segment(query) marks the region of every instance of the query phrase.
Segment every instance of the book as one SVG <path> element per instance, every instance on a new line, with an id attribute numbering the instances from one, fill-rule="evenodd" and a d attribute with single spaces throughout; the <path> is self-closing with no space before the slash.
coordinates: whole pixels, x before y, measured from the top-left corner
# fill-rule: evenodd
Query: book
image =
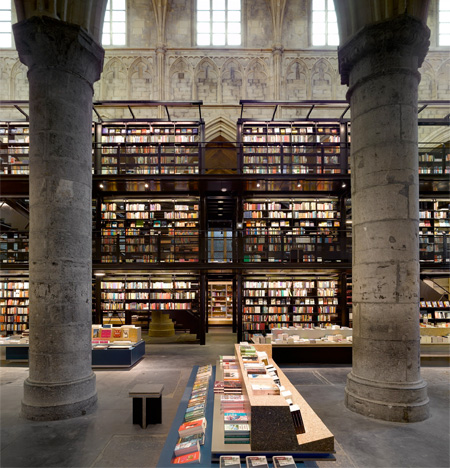
<path id="1" fill-rule="evenodd" d="M 246 423 L 249 421 L 249 417 L 248 413 L 242 412 L 224 412 L 224 421 L 227 422 L 242 422 Z"/>
<path id="2" fill-rule="evenodd" d="M 172 464 L 180 464 L 199 463 L 200 461 L 200 451 L 199 451 L 187 454 L 176 457 L 172 460 Z"/>
<path id="3" fill-rule="evenodd" d="M 199 440 L 193 439 L 185 442 L 177 443 L 174 449 L 174 455 L 177 457 L 194 452 L 200 451 L 200 447 Z"/>
<path id="4" fill-rule="evenodd" d="M 230 435 L 242 436 L 246 436 L 250 434 L 250 428 L 249 424 L 237 424 L 225 423 L 224 428 L 224 432 L 225 436 Z"/>
<path id="5" fill-rule="evenodd" d="M 246 458 L 246 462 L 247 468 L 259 467 L 260 468 L 269 468 L 266 456 L 247 456 Z"/>
<path id="6" fill-rule="evenodd" d="M 284 455 L 286 456 L 273 456 L 273 467 L 276 468 L 297 468 L 297 466 L 292 456 Z"/>
<path id="7" fill-rule="evenodd" d="M 221 456 L 220 457 L 220 468 L 241 468 L 241 461 L 239 456 L 235 455 L 223 455 Z"/>
<path id="8" fill-rule="evenodd" d="M 199 419 L 187 422 L 185 422 L 179 427 L 178 432 L 180 437 L 183 437 L 199 433 L 204 433 L 206 426 L 206 422 L 205 418 L 199 418 Z"/>
<path id="9" fill-rule="evenodd" d="M 184 437 L 180 437 L 177 442 L 177 444 L 183 443 L 184 442 L 188 442 L 192 440 L 197 440 L 199 441 L 199 445 L 203 445 L 205 440 L 205 436 L 204 433 L 197 433 L 199 434 L 195 434 L 188 436 Z"/>

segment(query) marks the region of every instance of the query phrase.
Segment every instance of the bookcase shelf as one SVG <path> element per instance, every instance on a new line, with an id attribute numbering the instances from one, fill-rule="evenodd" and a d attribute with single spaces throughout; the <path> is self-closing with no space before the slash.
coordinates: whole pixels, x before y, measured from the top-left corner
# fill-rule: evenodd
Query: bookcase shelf
<path id="1" fill-rule="evenodd" d="M 218 324 L 231 323 L 233 311 L 232 303 L 233 297 L 233 289 L 232 282 L 209 282 L 208 287 L 208 319 L 210 324 Z"/>
<path id="2" fill-rule="evenodd" d="M 255 333 L 262 334 L 270 333 L 274 328 L 280 328 L 292 326 L 301 326 L 305 328 L 325 327 L 341 323 L 341 305 L 339 301 L 339 290 L 340 286 L 338 278 L 322 276 L 281 276 L 276 278 L 263 276 L 245 276 L 243 283 L 242 326 L 242 338 L 246 341 L 250 340 Z"/>
<path id="3" fill-rule="evenodd" d="M 420 199 L 419 204 L 419 213 L 420 217 L 419 238 L 420 262 L 450 263 L 449 251 L 450 219 L 450 199 Z"/>
<path id="4" fill-rule="evenodd" d="M 421 145 L 419 147 L 419 174 L 450 174 L 450 152 L 445 144 L 438 144 L 432 147 Z"/>
<path id="5" fill-rule="evenodd" d="M 0 234 L 0 263 L 28 263 L 29 257 L 29 232 L 9 231 L 5 231 Z"/>
<path id="6" fill-rule="evenodd" d="M 28 123 L 19 123 L 11 122 L 9 123 L 0 124 L 0 157 L 1 163 L 0 172 L 1 174 L 24 175 L 29 175 L 29 127 Z"/>
<path id="7" fill-rule="evenodd" d="M 195 198 L 171 200 L 165 199 L 143 200 L 105 200 L 101 205 L 101 250 L 100 255 L 102 263 L 144 263 L 167 262 L 199 262 L 199 201 Z"/>
<path id="8" fill-rule="evenodd" d="M 345 124 L 311 122 L 305 123 L 294 121 L 251 121 L 244 119 L 238 119 L 238 133 L 241 145 L 241 166 L 243 174 L 342 174 L 346 172 L 347 162 L 347 149 L 346 136 L 341 134 L 346 130 Z"/>
<path id="9" fill-rule="evenodd" d="M 0 279 L 0 331 L 7 334 L 23 331 L 28 329 L 29 308 L 29 284 L 28 280 L 24 279 L 13 281 L 5 281 L 4 279 Z"/>

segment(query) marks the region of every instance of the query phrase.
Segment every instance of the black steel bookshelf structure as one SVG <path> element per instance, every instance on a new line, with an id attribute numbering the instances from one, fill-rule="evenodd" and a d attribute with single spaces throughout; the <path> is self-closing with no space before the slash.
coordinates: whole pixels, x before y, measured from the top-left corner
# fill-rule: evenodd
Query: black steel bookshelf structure
<path id="1" fill-rule="evenodd" d="M 205 169 L 208 143 L 204 141 L 205 125 L 201 115 L 201 101 L 184 102 L 141 101 L 94 103 L 93 146 L 93 323 L 135 324 L 148 329 L 152 309 L 169 313 L 181 328 L 190 329 L 204 344 L 208 323 L 208 283 L 227 281 L 232 284 L 231 305 L 233 330 L 238 332 L 238 340 L 284 326 L 325 327 L 333 324 L 351 326 L 351 218 L 350 155 L 351 133 L 348 104 L 343 101 L 264 102 L 241 101 L 241 116 L 237 123 L 237 142 L 229 142 L 236 154 L 236 168 L 224 174 Z M 448 142 L 419 144 L 420 188 L 420 247 L 421 275 L 429 277 L 448 276 L 450 215 L 449 210 L 450 151 Z M 27 327 L 28 297 L 28 233 L 4 219 L 0 240 L 0 257 L 2 265 L 0 326 L 3 333 L 17 332 Z M 26 216 L 28 191 L 28 130 L 26 102 L 0 102 L 0 107 L 18 108 L 26 119 L 0 122 L 1 198 L 3 205 Z M 422 102 L 418 125 L 448 127 L 447 102 Z M 421 301 L 421 313 L 427 322 L 450 321 L 448 300 Z M 170 118 L 170 106 L 184 107 L 190 115 L 198 107 L 198 117 L 181 121 Z M 130 114 L 128 118 L 106 119 L 101 115 L 106 107 Z M 168 118 L 136 118 L 135 113 L 153 112 L 159 108 Z M 441 111 L 443 117 L 430 119 L 420 117 L 428 106 Z M 258 107 L 258 115 L 267 112 L 268 119 L 245 118 L 251 107 Z M 281 110 L 292 118 L 275 119 L 276 113 Z"/>

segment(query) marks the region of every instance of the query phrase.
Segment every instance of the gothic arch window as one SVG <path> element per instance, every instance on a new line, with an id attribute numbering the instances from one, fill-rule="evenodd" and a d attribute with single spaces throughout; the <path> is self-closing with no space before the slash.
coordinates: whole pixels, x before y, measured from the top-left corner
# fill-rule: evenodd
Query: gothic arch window
<path id="1" fill-rule="evenodd" d="M 12 22 L 11 13 L 11 6 L 12 0 L 0 0 L 0 48 L 12 48 L 12 30 L 11 26 Z"/>
<path id="2" fill-rule="evenodd" d="M 241 0 L 196 0 L 196 11 L 197 19 L 196 23 L 197 29 L 197 46 L 237 46 L 241 45 Z"/>
<path id="3" fill-rule="evenodd" d="M 450 46 L 450 0 L 439 0 L 439 38 L 438 42 L 439 46 Z"/>
<path id="4" fill-rule="evenodd" d="M 339 46 L 339 40 L 337 20 L 333 0 L 312 0 L 312 46 Z"/>
<path id="5" fill-rule="evenodd" d="M 122 46 L 126 45 L 126 0 L 108 0 L 103 25 L 102 46 Z"/>

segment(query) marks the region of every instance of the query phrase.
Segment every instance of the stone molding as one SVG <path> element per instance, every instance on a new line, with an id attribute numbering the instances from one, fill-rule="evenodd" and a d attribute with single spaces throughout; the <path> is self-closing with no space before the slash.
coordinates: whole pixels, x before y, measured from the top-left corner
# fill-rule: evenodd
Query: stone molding
<path id="1" fill-rule="evenodd" d="M 27 66 L 30 72 L 36 69 L 56 69 L 76 75 L 88 82 L 91 87 L 95 81 L 99 80 L 103 66 L 104 50 L 81 26 L 61 21 L 48 17 L 33 17 L 13 25 L 14 37 L 21 62 Z"/>
<path id="2" fill-rule="evenodd" d="M 427 53 L 430 43 L 430 29 L 419 20 L 406 14 L 394 19 L 366 26 L 344 45 L 338 48 L 339 70 L 342 84 L 349 84 L 350 72 L 357 62 L 368 56 L 379 56 L 381 60 L 383 56 L 399 53 L 403 55 L 417 56 L 417 68 L 420 68 Z"/>

